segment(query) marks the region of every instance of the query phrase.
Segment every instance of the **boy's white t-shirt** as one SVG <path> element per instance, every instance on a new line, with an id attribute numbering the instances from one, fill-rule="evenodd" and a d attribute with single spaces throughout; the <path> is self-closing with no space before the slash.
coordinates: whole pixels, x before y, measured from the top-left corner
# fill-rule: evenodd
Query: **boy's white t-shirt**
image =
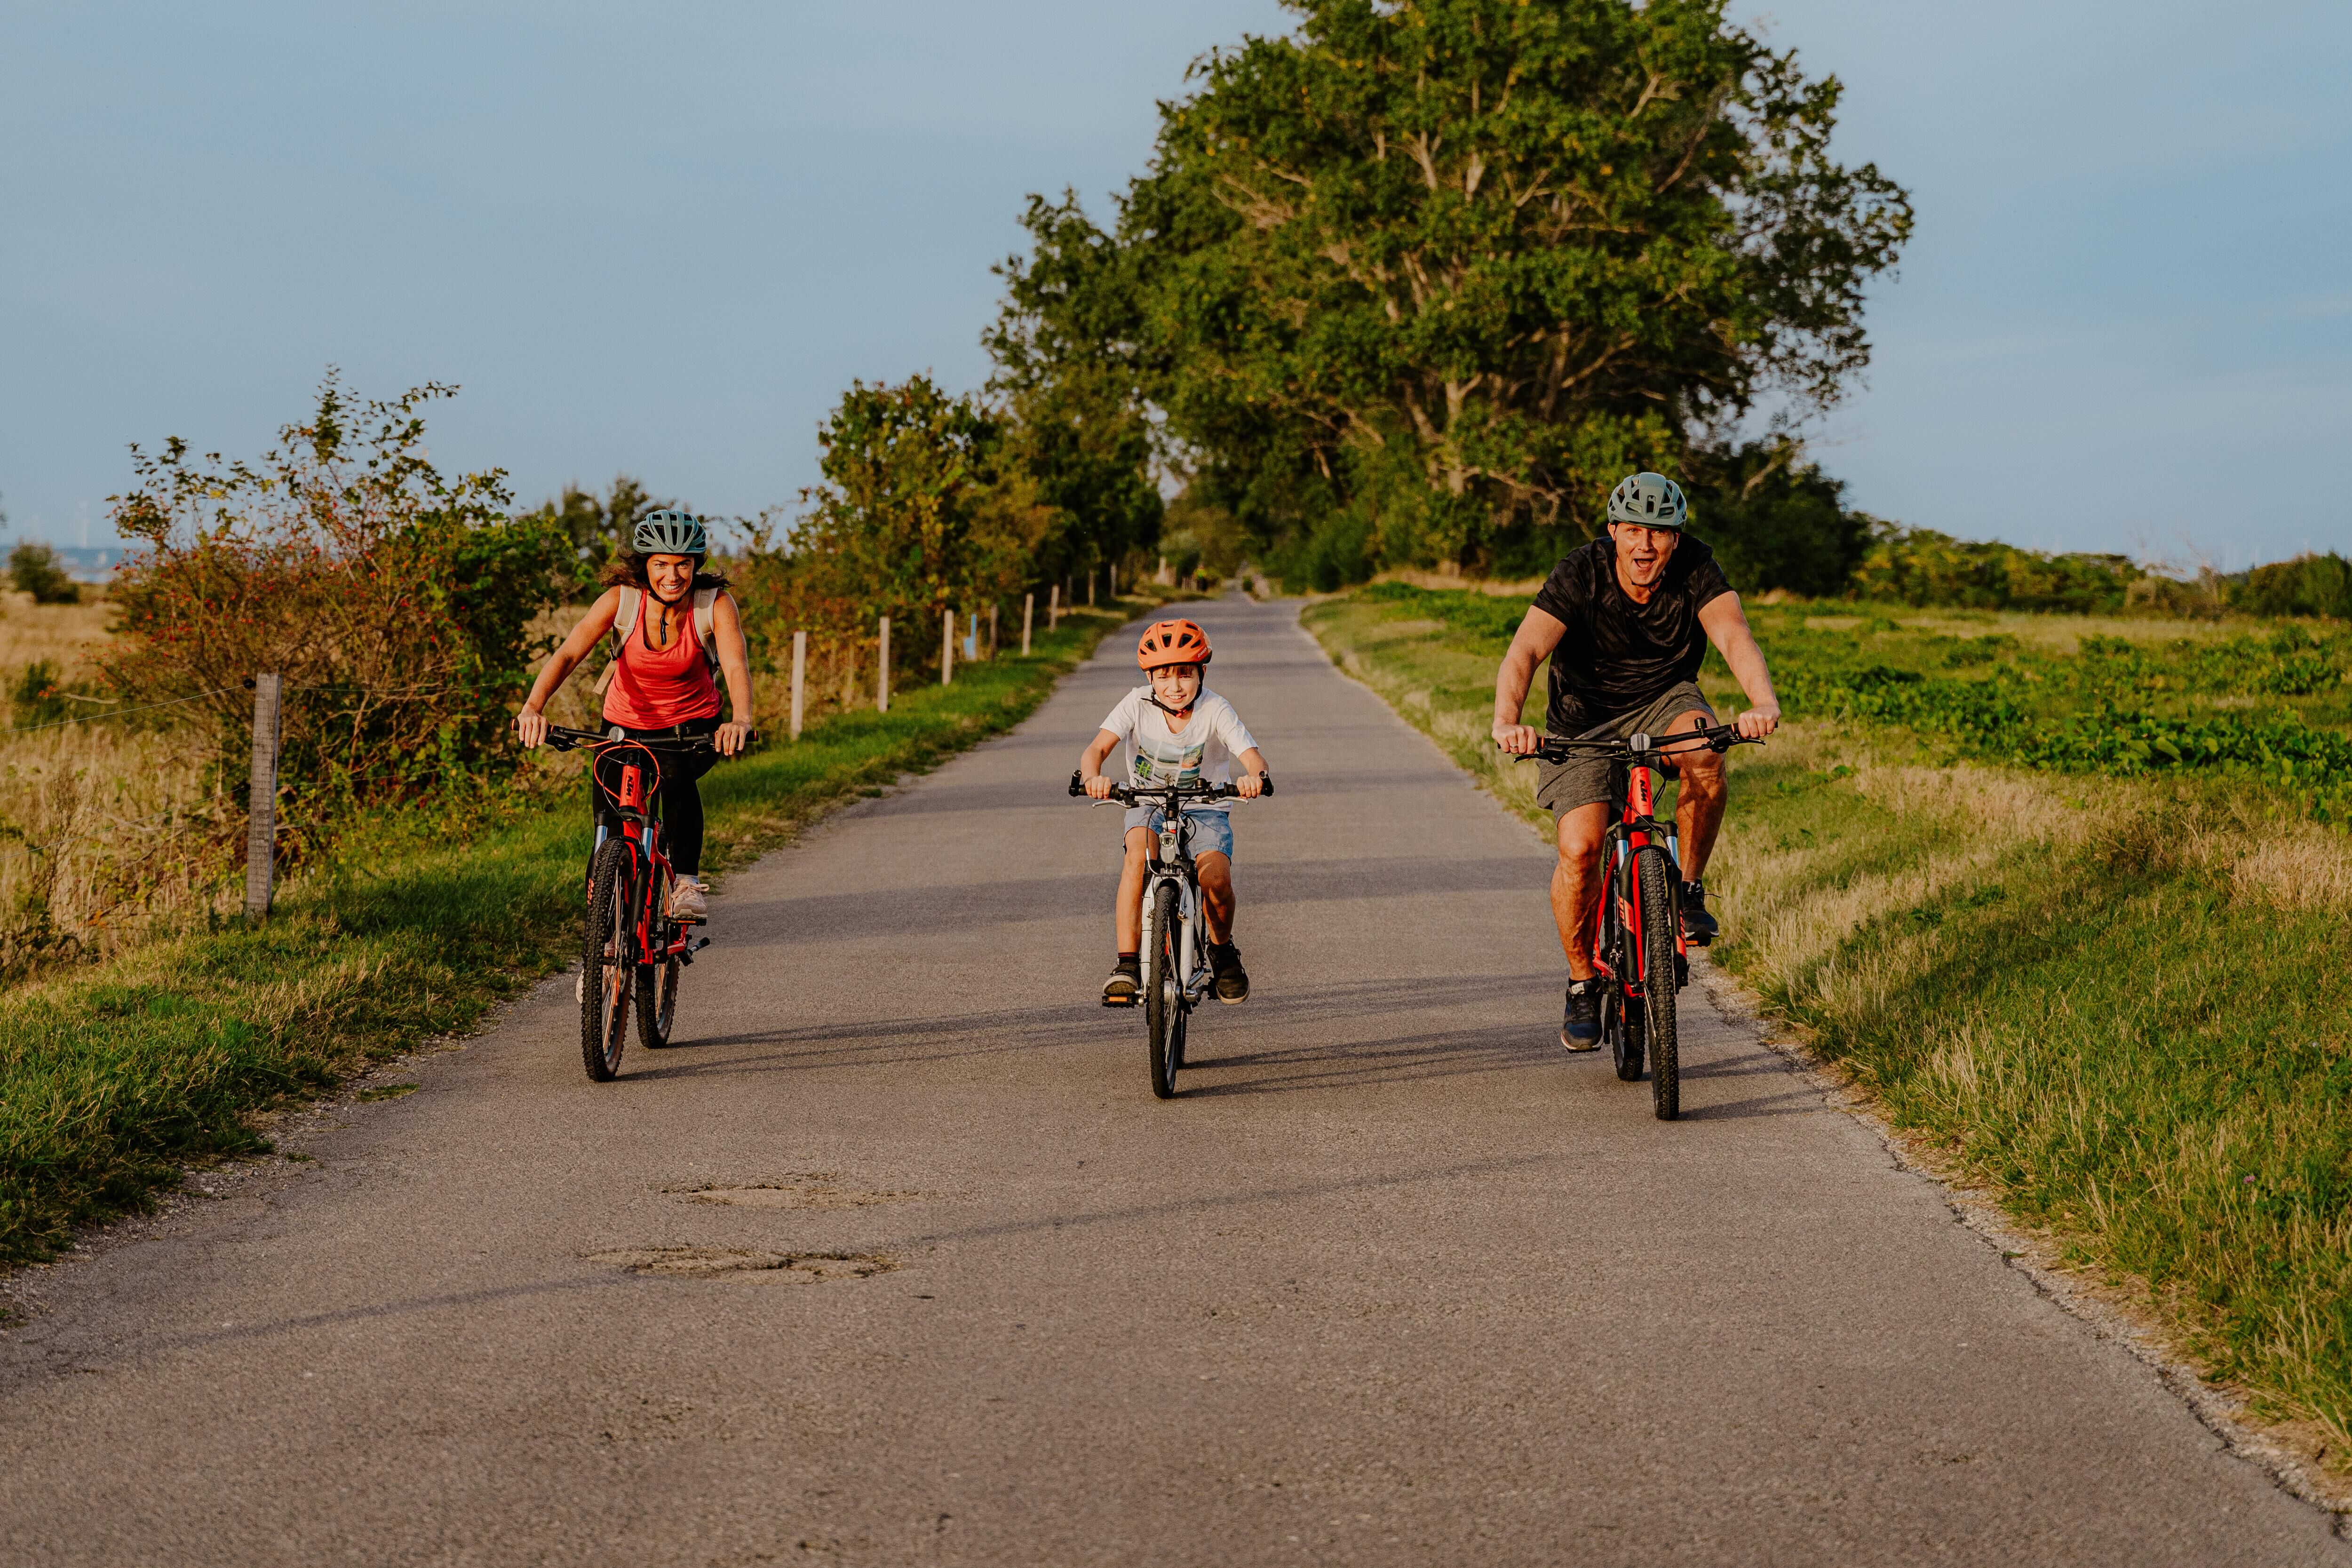
<path id="1" fill-rule="evenodd" d="M 1128 758 L 1128 781 L 1130 786 L 1163 785 L 1171 780 L 1221 784 L 1231 783 L 1231 763 L 1256 743 L 1230 702 L 1203 686 L 1181 732 L 1171 729 L 1167 713 L 1149 700 L 1152 688 L 1147 683 L 1129 691 L 1098 726 L 1119 738 Z M 1230 800 L 1190 805 L 1188 809 L 1230 809 Z"/>

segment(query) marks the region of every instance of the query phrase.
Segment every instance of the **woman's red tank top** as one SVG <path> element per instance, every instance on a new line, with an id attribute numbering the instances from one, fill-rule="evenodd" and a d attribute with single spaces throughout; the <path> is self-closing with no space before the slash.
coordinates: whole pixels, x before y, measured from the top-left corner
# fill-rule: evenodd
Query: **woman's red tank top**
<path id="1" fill-rule="evenodd" d="M 614 678 L 606 691 L 603 711 L 605 722 L 643 730 L 668 729 L 688 721 L 716 716 L 721 710 L 719 695 L 701 644 L 696 635 L 688 602 L 676 616 L 677 635 L 668 648 L 655 648 L 649 641 L 657 608 L 650 594 L 640 599 L 636 626 L 616 656 Z"/>

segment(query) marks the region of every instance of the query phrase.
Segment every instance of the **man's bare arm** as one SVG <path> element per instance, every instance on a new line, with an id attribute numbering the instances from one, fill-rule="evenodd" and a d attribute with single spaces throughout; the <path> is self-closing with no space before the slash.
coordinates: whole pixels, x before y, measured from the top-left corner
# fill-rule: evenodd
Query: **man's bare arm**
<path id="1" fill-rule="evenodd" d="M 1492 734 L 1501 750 L 1517 754 L 1533 753 L 1541 742 L 1541 731 L 1519 721 L 1536 669 L 1550 656 L 1566 631 L 1565 623 L 1531 605 L 1497 671 Z"/>
<path id="2" fill-rule="evenodd" d="M 1725 658 L 1752 706 L 1738 716 L 1735 723 L 1741 736 L 1758 740 L 1778 729 L 1780 710 L 1761 649 L 1755 639 L 1737 595 L 1729 593 L 1717 596 L 1698 611 L 1700 625 Z"/>

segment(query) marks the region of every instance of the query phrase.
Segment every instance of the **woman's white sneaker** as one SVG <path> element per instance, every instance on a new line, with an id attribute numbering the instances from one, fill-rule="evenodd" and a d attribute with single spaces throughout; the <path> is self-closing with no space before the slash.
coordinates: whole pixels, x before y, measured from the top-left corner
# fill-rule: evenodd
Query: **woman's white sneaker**
<path id="1" fill-rule="evenodd" d="M 668 918 L 679 921 L 703 921 L 708 920 L 709 910 L 705 889 L 698 880 L 680 877 L 673 885 L 668 900 Z"/>

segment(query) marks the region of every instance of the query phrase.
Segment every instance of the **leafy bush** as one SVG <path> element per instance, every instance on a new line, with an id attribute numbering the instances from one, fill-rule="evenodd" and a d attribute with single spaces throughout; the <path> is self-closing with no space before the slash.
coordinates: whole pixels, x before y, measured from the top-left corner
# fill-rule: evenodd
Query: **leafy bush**
<path id="1" fill-rule="evenodd" d="M 544 518 L 509 519 L 502 472 L 445 478 L 427 461 L 420 406 L 456 389 L 430 384 L 388 402 L 350 403 L 331 373 L 309 423 L 284 427 L 279 445 L 257 464 L 192 456 L 175 437 L 158 456 L 132 448 L 138 487 L 111 502 L 118 530 L 134 547 L 115 579 L 121 636 L 104 668 L 124 697 L 144 703 L 175 702 L 217 720 L 228 777 L 241 777 L 256 673 L 276 671 L 285 679 L 281 810 L 301 849 L 338 814 L 356 805 L 406 797 L 512 765 L 507 716 L 531 673 L 531 619 L 560 601 L 572 572 L 571 540 Z"/>
<path id="2" fill-rule="evenodd" d="M 67 574 L 51 546 L 29 542 L 17 543 L 9 558 L 9 575 L 14 587 L 41 604 L 74 604 L 79 602 L 80 587 Z"/>
<path id="3" fill-rule="evenodd" d="M 2352 619 L 2352 563 L 2334 552 L 2324 554 L 2306 553 L 2284 562 L 2256 567 L 2231 586 L 2230 602 L 2233 607 L 2262 616 L 2316 616 Z"/>
<path id="4" fill-rule="evenodd" d="M 1850 590 L 1853 596 L 1925 606 L 2115 613 L 2126 607 L 2131 584 L 2148 575 L 2121 554 L 2053 553 L 2023 549 L 1996 541 L 1964 542 L 1936 531 L 1884 525 L 1851 576 Z"/>
<path id="5" fill-rule="evenodd" d="M 1843 592 L 1870 544 L 1873 519 L 1843 506 L 1844 484 L 1799 458 L 1801 448 L 1790 442 L 1748 444 L 1718 453 L 1693 453 L 1685 487 L 1693 506 L 1691 531 L 1712 545 L 1734 587 L 1748 595 L 1777 589 L 1809 597 L 1830 597 Z"/>
<path id="6" fill-rule="evenodd" d="M 12 723 L 19 729 L 57 723 L 75 715 L 75 706 L 65 694 L 61 671 L 52 660 L 36 659 L 25 667 L 10 694 Z"/>

